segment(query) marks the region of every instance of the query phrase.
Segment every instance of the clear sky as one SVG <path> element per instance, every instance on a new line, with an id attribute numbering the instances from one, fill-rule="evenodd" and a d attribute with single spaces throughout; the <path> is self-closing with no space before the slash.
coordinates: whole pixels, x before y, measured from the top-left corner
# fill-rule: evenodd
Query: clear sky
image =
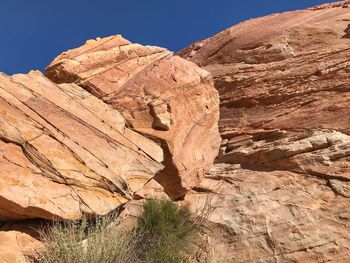
<path id="1" fill-rule="evenodd" d="M 81 45 L 88 39 L 118 34 L 122 34 L 126 38 L 136 43 L 156 45 L 168 48 L 173 51 L 177 51 L 197 40 L 209 37 L 237 23 L 247 19 L 284 11 L 300 9 L 318 4 L 329 2 L 324 0 L 197 0 L 57 0 L 1 0 L 0 13 L 0 71 L 10 74 L 21 72 L 25 73 L 32 69 L 43 70 L 53 58 L 63 51 Z"/>

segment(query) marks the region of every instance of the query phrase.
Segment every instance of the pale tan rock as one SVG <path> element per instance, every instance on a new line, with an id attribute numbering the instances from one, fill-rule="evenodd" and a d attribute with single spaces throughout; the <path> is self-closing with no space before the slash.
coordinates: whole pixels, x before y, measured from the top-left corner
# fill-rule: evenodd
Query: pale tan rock
<path id="1" fill-rule="evenodd" d="M 152 179 L 150 181 L 143 186 L 141 190 L 137 191 L 134 195 L 134 198 L 151 199 L 160 199 L 164 200 L 166 199 L 170 199 L 168 195 L 166 194 L 164 189 L 156 180 Z"/>
<path id="2" fill-rule="evenodd" d="M 220 138 L 217 130 L 218 110 L 218 93 L 213 87 L 211 76 L 204 70 L 162 48 L 151 46 L 143 46 L 136 44 L 132 44 L 120 36 L 116 36 L 90 41 L 81 47 L 64 53 L 57 57 L 46 69 L 46 76 L 57 83 L 73 83 L 80 86 L 116 109 L 124 116 L 128 127 L 158 143 L 164 149 L 164 159 L 163 163 L 165 167 L 155 178 L 164 188 L 167 194 L 174 198 L 181 196 L 189 189 L 198 182 L 201 175 L 210 168 L 217 154 Z M 150 150 L 150 155 L 154 151 Z"/>
<path id="3" fill-rule="evenodd" d="M 195 190 L 188 193 L 185 198 L 185 202 L 191 206 L 194 212 L 199 211 L 210 199 L 215 209 L 207 221 L 207 227 L 211 230 L 211 234 L 215 256 L 218 262 L 319 262 L 323 261 L 336 262 L 348 262 L 350 243 L 348 238 L 350 233 L 350 227 L 349 198 L 339 195 L 328 185 L 327 180 L 284 171 L 260 172 L 242 169 L 234 165 L 226 164 L 216 164 L 212 170 Z"/>

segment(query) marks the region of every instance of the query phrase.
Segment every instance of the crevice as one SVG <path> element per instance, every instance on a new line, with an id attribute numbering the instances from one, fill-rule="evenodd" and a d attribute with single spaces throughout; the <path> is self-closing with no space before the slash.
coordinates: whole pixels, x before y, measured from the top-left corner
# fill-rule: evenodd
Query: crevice
<path id="1" fill-rule="evenodd" d="M 344 182 L 350 182 L 350 178 L 346 178 L 341 176 L 326 174 L 328 173 L 323 173 L 318 171 L 310 170 L 312 169 L 307 169 L 306 172 L 307 175 L 310 175 L 321 179 L 328 180 L 334 179 L 337 180 Z"/>
<path id="2" fill-rule="evenodd" d="M 177 199 L 186 194 L 187 190 L 182 186 L 182 182 L 179 171 L 173 162 L 172 155 L 169 150 L 168 145 L 166 141 L 159 138 L 157 138 L 161 143 L 161 147 L 163 150 L 164 156 L 164 160 L 162 163 L 165 168 L 157 173 L 154 178 L 159 184 L 163 186 L 165 193 L 173 199 Z"/>
<path id="3" fill-rule="evenodd" d="M 350 23 L 345 30 L 344 29 L 345 34 L 342 38 L 350 39 Z"/>

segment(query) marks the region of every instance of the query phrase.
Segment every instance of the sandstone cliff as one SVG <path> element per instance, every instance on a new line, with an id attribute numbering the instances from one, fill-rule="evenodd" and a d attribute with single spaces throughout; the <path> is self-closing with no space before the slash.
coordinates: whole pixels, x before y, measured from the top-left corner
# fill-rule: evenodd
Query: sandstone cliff
<path id="1" fill-rule="evenodd" d="M 210 219 L 210 224 L 214 230 L 215 245 L 228 262 L 348 262 L 350 247 L 349 239 L 350 231 L 350 187 L 350 62 L 350 9 L 347 1 L 319 6 L 306 10 L 271 15 L 246 21 L 230 28 L 210 38 L 193 44 L 178 54 L 196 63 L 212 73 L 215 85 L 220 94 L 220 133 L 223 139 L 216 166 L 199 187 L 186 196 L 188 202 L 196 204 L 215 192 L 220 199 L 219 206 Z"/>

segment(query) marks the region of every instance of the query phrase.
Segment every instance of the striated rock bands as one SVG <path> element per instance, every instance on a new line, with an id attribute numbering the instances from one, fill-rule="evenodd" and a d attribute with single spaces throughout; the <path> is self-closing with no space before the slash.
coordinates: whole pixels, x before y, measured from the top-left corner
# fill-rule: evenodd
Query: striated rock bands
<path id="1" fill-rule="evenodd" d="M 219 149 L 220 141 L 218 130 L 218 94 L 214 87 L 209 73 L 194 64 L 172 54 L 164 49 L 133 44 L 119 36 L 89 41 L 82 47 L 63 53 L 48 67 L 47 74 L 57 85 L 39 72 L 9 76 L 0 73 L 0 220 L 18 220 L 32 218 L 76 220 L 84 214 L 103 215 L 132 199 L 153 196 L 154 190 L 167 199 L 165 191 L 174 198 L 181 196 L 210 168 Z"/>
<path id="2" fill-rule="evenodd" d="M 75 219 L 80 217 L 82 213 L 104 214 L 112 210 L 132 197 L 132 193 L 138 190 L 164 166 L 160 164 L 163 158 L 162 149 L 152 141 L 141 136 L 126 128 L 124 118 L 116 111 L 76 85 L 58 87 L 38 72 L 33 72 L 27 75 L 0 76 L 0 146 L 1 155 L 0 220 L 8 220 L 39 217 L 50 219 Z M 146 153 L 152 151 L 151 156 Z"/>
<path id="3" fill-rule="evenodd" d="M 214 246 L 226 262 L 349 262 L 350 238 L 349 198 L 350 170 L 350 41 L 349 37 L 350 17 L 349 2 L 345 1 L 319 6 L 305 10 L 272 15 L 246 21 L 230 28 L 210 38 L 193 44 L 178 54 L 196 63 L 212 73 L 215 85 L 220 94 L 220 114 L 219 129 L 223 139 L 216 167 L 207 176 L 185 199 L 193 205 L 204 201 L 210 196 L 221 200 L 219 207 L 207 222 L 214 231 Z"/>
<path id="4" fill-rule="evenodd" d="M 136 216 L 142 200 L 136 199 L 180 197 L 196 212 L 211 205 L 215 208 L 206 221 L 212 237 L 202 235 L 205 245 L 212 244 L 196 260 L 200 262 L 213 254 L 221 262 L 350 262 L 350 255 L 350 68 L 350 17 L 349 0 L 320 6 L 305 10 L 272 15 L 243 22 L 208 39 L 197 42 L 175 55 L 163 48 L 134 44 L 118 35 L 101 39 L 89 40 L 81 47 L 62 53 L 46 68 L 46 77 L 39 72 L 9 76 L 0 73 L 0 221 L 39 218 L 54 220 L 78 220 L 83 214 L 103 215 L 126 203 L 120 217 Z M 23 253 L 30 248 L 41 246 L 32 232 L 11 225 L 0 229 L 0 260 L 7 262 L 24 262 Z M 5 249 L 9 246 L 13 248 L 11 253 Z M 216 165 L 210 169 L 216 157 Z"/>
<path id="5" fill-rule="evenodd" d="M 88 41 L 84 46 L 63 53 L 54 60 L 46 69 L 46 76 L 58 83 L 73 83 L 83 88 L 113 107 L 120 112 L 125 119 L 127 127 L 156 142 L 161 146 L 164 152 L 164 162 L 165 168 L 157 174 L 156 180 L 161 183 L 167 193 L 174 198 L 183 195 L 187 189 L 196 184 L 201 175 L 209 169 L 217 154 L 220 138 L 217 130 L 218 112 L 218 95 L 213 86 L 210 74 L 204 70 L 164 49 L 157 47 L 132 44 L 120 36 Z"/>

